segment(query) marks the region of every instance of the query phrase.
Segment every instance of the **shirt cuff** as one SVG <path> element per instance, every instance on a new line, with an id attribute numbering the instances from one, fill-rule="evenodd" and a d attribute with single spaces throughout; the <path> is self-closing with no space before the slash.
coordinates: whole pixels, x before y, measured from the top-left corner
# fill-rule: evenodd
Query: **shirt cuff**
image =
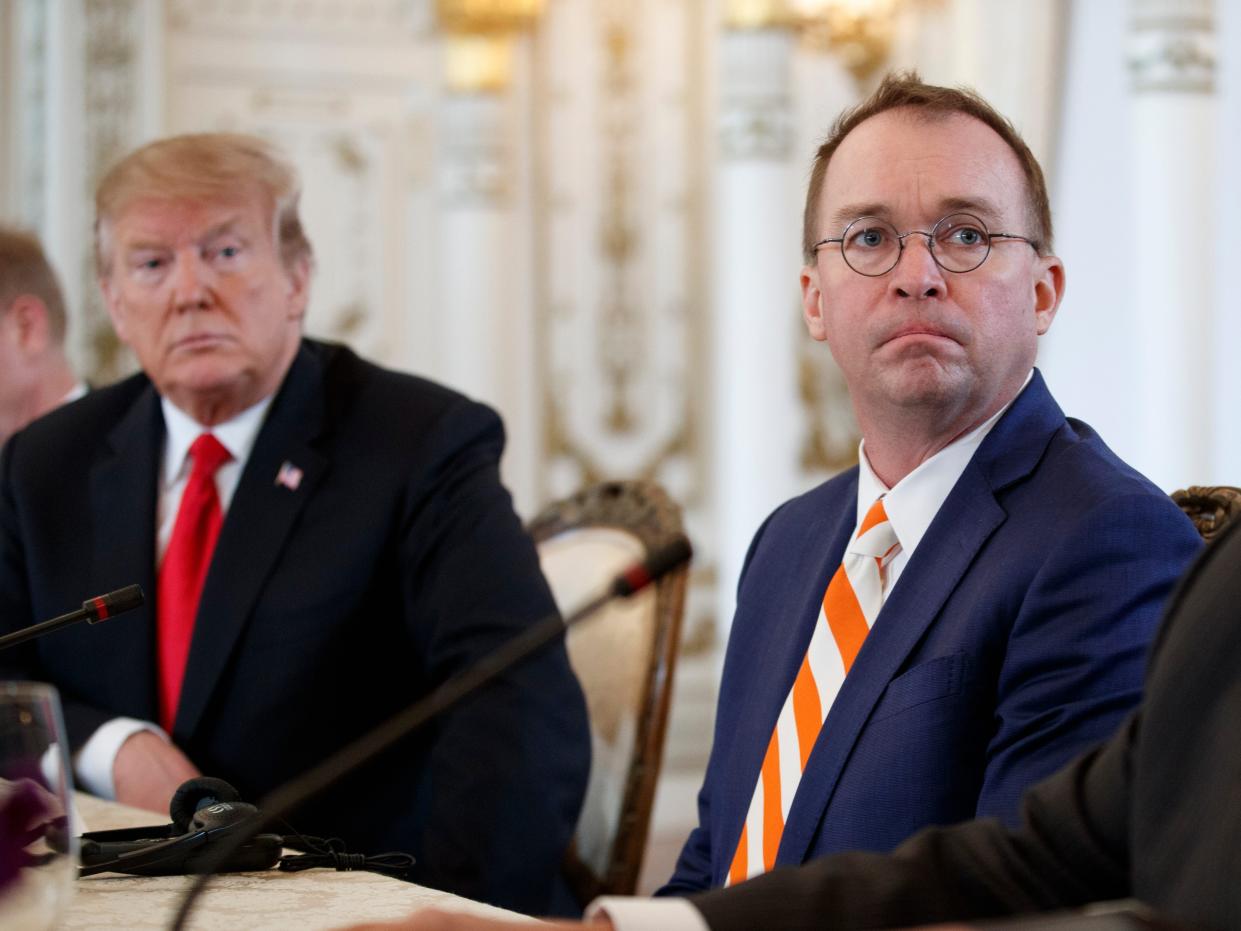
<path id="1" fill-rule="evenodd" d="M 587 920 L 601 916 L 608 918 L 617 931 L 709 931 L 708 925 L 700 912 L 685 899 L 675 898 L 649 899 L 613 896 L 604 896 L 595 899 L 588 907 L 585 914 Z"/>
<path id="2" fill-rule="evenodd" d="M 146 730 L 156 734 L 166 741 L 171 740 L 163 729 L 152 723 L 126 717 L 118 717 L 107 722 L 98 728 L 77 753 L 74 760 L 74 768 L 79 787 L 99 797 L 110 800 L 115 800 L 115 788 L 113 774 L 113 765 L 121 747 L 128 738 L 139 731 Z"/>

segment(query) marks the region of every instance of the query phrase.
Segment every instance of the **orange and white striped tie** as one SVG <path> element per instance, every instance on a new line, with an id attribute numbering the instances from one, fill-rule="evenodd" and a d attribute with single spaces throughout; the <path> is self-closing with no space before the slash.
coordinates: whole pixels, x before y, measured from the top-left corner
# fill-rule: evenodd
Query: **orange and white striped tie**
<path id="1" fill-rule="evenodd" d="M 883 603 L 883 573 L 900 546 L 880 498 L 869 509 L 824 593 L 819 619 L 791 690 L 784 703 L 769 742 L 726 884 L 731 885 L 769 870 L 774 866 L 785 823 L 803 772 L 827 714 Z"/>

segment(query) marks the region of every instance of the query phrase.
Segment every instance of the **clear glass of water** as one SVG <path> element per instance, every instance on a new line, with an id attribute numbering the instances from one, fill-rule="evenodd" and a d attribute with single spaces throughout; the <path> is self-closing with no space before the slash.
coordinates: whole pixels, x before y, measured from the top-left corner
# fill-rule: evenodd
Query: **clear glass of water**
<path id="1" fill-rule="evenodd" d="M 66 739 L 58 694 L 52 686 L 40 683 L 0 681 L 0 929 L 51 929 L 67 908 L 76 875 L 78 826 L 73 821 L 71 776 Z"/>

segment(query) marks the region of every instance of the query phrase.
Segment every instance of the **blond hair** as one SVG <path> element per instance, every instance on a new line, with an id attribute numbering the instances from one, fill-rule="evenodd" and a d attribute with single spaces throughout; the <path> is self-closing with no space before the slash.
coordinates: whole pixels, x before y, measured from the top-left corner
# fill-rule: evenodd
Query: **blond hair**
<path id="1" fill-rule="evenodd" d="M 42 301 L 47 310 L 49 330 L 54 342 L 62 345 L 66 329 L 66 316 L 61 289 L 38 239 L 32 234 L 22 230 L 0 227 L 0 311 L 6 311 L 17 298 L 23 295 L 32 295 Z"/>
<path id="2" fill-rule="evenodd" d="M 313 261 L 312 248 L 304 232 L 298 212 L 300 185 L 296 170 L 277 148 L 259 137 L 233 133 L 200 133 L 175 136 L 151 142 L 126 156 L 106 173 L 96 191 L 95 256 L 98 275 L 106 278 L 110 270 L 110 225 L 134 202 L 145 199 L 218 201 L 233 200 L 255 190 L 268 201 L 273 224 L 273 236 L 285 268 L 291 270 L 298 261 Z"/>

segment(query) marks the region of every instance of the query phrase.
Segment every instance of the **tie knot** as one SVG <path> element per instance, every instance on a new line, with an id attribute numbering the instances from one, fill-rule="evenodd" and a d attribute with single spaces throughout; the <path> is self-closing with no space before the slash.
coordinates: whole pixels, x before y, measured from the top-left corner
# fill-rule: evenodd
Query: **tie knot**
<path id="1" fill-rule="evenodd" d="M 853 540 L 848 548 L 849 552 L 860 555 L 883 558 L 893 555 L 899 542 L 891 523 L 888 519 L 882 498 L 875 501 L 860 524 Z"/>
<path id="2" fill-rule="evenodd" d="M 232 458 L 229 452 L 212 433 L 203 433 L 197 437 L 191 446 L 189 452 L 193 460 L 192 469 L 192 474 L 207 478 L 212 477 L 221 465 Z"/>

